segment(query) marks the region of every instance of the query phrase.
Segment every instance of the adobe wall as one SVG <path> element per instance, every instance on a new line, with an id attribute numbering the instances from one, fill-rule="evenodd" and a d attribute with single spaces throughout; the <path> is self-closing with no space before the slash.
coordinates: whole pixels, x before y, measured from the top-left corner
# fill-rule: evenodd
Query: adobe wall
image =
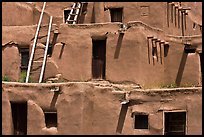
<path id="1" fill-rule="evenodd" d="M 165 35 L 163 31 L 139 22 L 130 22 L 126 25 L 130 26 L 124 34 L 120 34 L 119 31 L 121 23 L 107 23 L 80 25 L 75 26 L 71 25 L 61 24 L 58 29 L 59 33 L 57 37 L 56 45 L 54 47 L 52 56 L 47 63 L 46 70 L 50 70 L 45 75 L 45 79 L 52 77 L 61 72 L 63 79 L 70 81 L 87 81 L 92 79 L 92 74 L 91 70 L 92 64 L 92 39 L 99 39 L 102 37 L 107 37 L 106 46 L 106 78 L 104 79 L 114 82 L 123 82 L 127 81 L 141 84 L 141 86 L 149 85 L 152 86 L 159 86 L 163 84 L 172 83 L 179 80 L 181 84 L 187 84 L 200 85 L 200 61 L 198 53 L 189 54 L 187 59 L 183 57 L 183 63 L 181 64 L 182 55 L 184 50 L 184 46 L 181 38 L 175 38 L 172 36 Z M 36 27 L 36 26 L 24 26 L 18 27 L 14 26 L 12 27 L 3 26 L 3 39 L 2 43 L 5 44 L 11 41 L 15 41 L 20 48 L 23 45 L 32 45 Z M 153 65 L 151 51 L 150 52 L 150 64 L 148 60 L 147 36 L 154 36 L 162 40 L 169 42 L 169 48 L 167 57 L 162 56 L 163 64 L 155 60 L 155 64 Z M 191 43 L 198 48 L 202 50 L 201 44 L 202 42 L 201 37 L 191 37 Z M 46 36 L 47 32 L 47 26 L 42 28 L 41 36 Z M 37 42 L 46 43 L 46 37 L 43 37 Z M 7 55 L 8 58 L 13 58 L 12 56 L 8 56 L 6 50 L 3 50 L 3 54 Z M 52 25 L 52 30 L 57 30 L 56 25 Z M 50 41 L 52 42 L 54 35 L 52 32 Z M 8 70 L 9 67 L 3 66 L 3 70 Z M 65 43 L 63 50 L 61 42 Z M 16 68 L 20 66 L 20 64 L 16 64 Z M 15 54 L 19 57 L 19 52 Z M 21 37 L 16 37 L 16 35 L 23 36 Z M 148 79 L 151 74 L 152 78 Z M 30 46 L 30 52 L 32 47 Z"/>
<path id="2" fill-rule="evenodd" d="M 161 31 L 151 27 L 139 22 L 130 22 L 129 25 L 130 27 L 123 35 L 118 33 L 119 28 L 120 24 L 116 23 L 109 24 L 109 23 L 104 24 L 69 26 L 61 25 L 59 29 L 60 34 L 58 38 L 58 42 L 62 42 L 66 44 L 63 51 L 61 54 L 62 44 L 56 44 L 54 50 L 52 59 L 54 60 L 59 67 L 59 71 L 65 79 L 73 81 L 79 80 L 86 81 L 92 79 L 91 69 L 92 53 L 92 37 L 107 37 L 106 49 L 106 78 L 104 79 L 114 82 L 119 82 L 130 81 L 144 85 L 158 86 L 167 83 L 174 83 L 179 80 L 181 84 L 186 85 L 187 84 L 199 85 L 200 79 L 200 69 L 200 61 L 198 53 L 189 54 L 188 59 L 186 59 L 185 64 L 180 62 L 182 61 L 177 58 L 184 60 L 181 58 L 183 54 L 184 48 L 184 44 L 180 38 L 174 39 L 167 35 L 166 35 Z M 169 42 L 169 48 L 167 56 L 164 57 L 163 46 L 162 47 L 162 57 L 163 65 L 159 59 L 158 63 L 155 59 L 155 63 L 153 66 L 151 51 L 150 52 L 150 64 L 148 62 L 147 36 L 154 36 L 162 40 Z M 200 37 L 192 37 L 191 43 L 197 47 L 197 48 L 201 48 L 201 41 Z M 150 79 L 147 77 L 151 75 L 153 77 Z M 61 58 L 58 57 L 62 54 Z M 77 40 L 80 38 L 82 40 Z"/>
<path id="3" fill-rule="evenodd" d="M 27 125 L 27 134 L 37 134 L 41 135 L 62 134 L 119 134 L 137 135 L 140 134 L 159 135 L 163 134 L 163 111 L 174 111 L 182 110 L 187 112 L 187 135 L 198 135 L 202 134 L 202 102 L 202 97 L 201 92 L 202 88 L 188 88 L 166 89 L 142 90 L 138 89 L 126 90 L 122 88 L 116 88 L 112 85 L 102 85 L 98 84 L 81 82 L 77 83 L 72 82 L 68 83 L 48 84 L 24 84 L 3 82 L 2 87 L 2 135 L 13 134 L 10 101 L 17 102 L 27 102 L 28 106 Z M 148 114 L 149 120 L 149 129 L 139 130 L 133 128 L 134 122 L 134 113 L 139 113 Z M 45 124 L 43 111 L 57 111 L 57 117 L 58 121 L 57 128 L 46 128 Z M 129 100 L 129 104 L 124 105 L 119 104 L 125 100 Z M 54 87 L 60 87 L 60 92 L 52 91 Z"/>
<path id="4" fill-rule="evenodd" d="M 132 81 L 133 82 L 143 84 L 149 84 L 155 81 L 161 82 L 163 78 L 163 70 L 164 66 L 158 63 L 153 66 L 153 64 L 148 64 L 147 43 L 147 35 L 153 35 L 162 38 L 162 32 L 155 29 L 150 29 L 143 24 L 139 22 L 137 23 L 132 23 L 132 27 L 126 31 L 124 35 L 118 33 L 120 23 L 112 23 L 89 25 L 84 25 L 74 26 L 60 25 L 59 30 L 58 42 L 62 42 L 66 44 L 65 45 L 61 58 L 59 56 L 61 52 L 62 44 L 57 44 L 55 45 L 52 58 L 56 63 L 59 67 L 59 71 L 63 76 L 66 80 L 74 81 L 83 79 L 85 81 L 92 79 L 92 74 L 91 70 L 92 64 L 92 39 L 100 39 L 100 37 L 107 37 L 106 48 L 106 74 L 105 79 L 114 82 Z M 154 77 L 151 80 L 147 79 L 148 75 L 152 75 Z"/>
<path id="5" fill-rule="evenodd" d="M 23 26 L 34 25 L 38 23 L 40 16 L 42 8 L 40 10 L 36 9 L 34 5 L 29 3 L 23 2 L 3 2 L 2 5 L 2 26 Z M 48 24 L 49 20 L 49 15 L 45 12 L 42 20 L 42 24 Z"/>
<path id="6" fill-rule="evenodd" d="M 200 57 L 198 53 L 199 52 L 191 53 L 185 53 L 184 48 L 184 43 L 186 43 L 186 41 L 185 40 L 183 41 L 181 37 L 166 36 L 166 40 L 169 41 L 169 48 L 167 57 L 163 58 L 165 59 L 164 62 L 165 66 L 164 70 L 165 78 L 164 77 L 165 83 L 178 83 L 178 85 L 186 86 L 189 85 L 202 85 L 201 80 L 201 70 Z M 191 40 L 188 42 L 187 43 L 191 43 L 193 47 L 195 47 L 198 49 L 202 49 L 202 36 L 197 36 L 199 37 L 189 37 L 185 38 Z"/>
<path id="7" fill-rule="evenodd" d="M 170 10 L 169 13 L 169 26 L 167 26 L 167 2 L 112 2 L 88 2 L 87 11 L 85 15 L 85 17 L 84 24 L 95 23 L 100 23 L 111 22 L 110 8 L 123 8 L 123 23 L 127 23 L 130 21 L 141 21 L 153 27 L 159 28 L 165 30 L 165 33 L 172 35 L 177 35 L 181 36 L 182 34 L 181 25 L 179 29 L 178 26 L 178 16 L 176 13 L 176 19 L 177 23 L 175 27 L 175 18 L 173 14 L 173 22 L 171 22 Z M 199 35 L 202 33 L 201 32 L 198 26 L 194 29 L 193 28 L 193 22 L 199 23 L 202 22 L 202 3 L 198 2 L 197 3 L 189 2 L 182 2 L 182 7 L 189 7 L 192 9 L 187 13 L 190 15 L 187 15 L 186 20 L 186 25 L 185 35 Z M 73 2 L 47 2 L 46 6 L 45 11 L 54 17 L 53 21 L 55 22 L 53 23 L 59 24 L 64 23 L 63 20 L 64 9 L 71 9 Z M 36 8 L 38 9 L 42 9 L 43 2 L 35 2 Z M 142 15 L 143 11 L 148 14 L 146 16 Z M 147 9 L 143 10 L 142 7 L 147 7 Z"/>
<path id="8" fill-rule="evenodd" d="M 16 44 L 13 44 L 11 45 L 6 48 L 2 49 L 2 78 L 8 77 L 10 81 L 15 81 L 19 80 L 20 76 L 20 69 L 21 59 L 20 57 L 18 48 Z"/>

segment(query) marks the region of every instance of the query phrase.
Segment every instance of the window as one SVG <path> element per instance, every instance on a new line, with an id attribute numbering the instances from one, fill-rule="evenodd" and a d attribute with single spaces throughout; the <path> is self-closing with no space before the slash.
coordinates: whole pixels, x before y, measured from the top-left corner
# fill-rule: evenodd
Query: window
<path id="1" fill-rule="evenodd" d="M 148 129 L 148 115 L 135 115 L 134 124 L 134 129 Z"/>
<path id="2" fill-rule="evenodd" d="M 52 53 L 52 46 L 53 45 L 49 44 L 47 53 L 48 57 L 51 57 Z"/>
<path id="3" fill-rule="evenodd" d="M 164 134 L 167 135 L 185 135 L 186 127 L 186 112 L 167 112 L 163 113 L 165 114 L 165 129 Z"/>
<path id="4" fill-rule="evenodd" d="M 149 6 L 142 6 L 140 7 L 141 11 L 141 16 L 148 16 L 149 14 Z"/>
<path id="5" fill-rule="evenodd" d="M 66 24 L 66 21 L 71 10 L 69 9 L 65 9 L 64 12 L 64 21 Z"/>
<path id="6" fill-rule="evenodd" d="M 111 18 L 111 22 L 122 22 L 123 10 L 123 8 L 111 8 L 110 10 Z"/>
<path id="7" fill-rule="evenodd" d="M 185 47 L 184 48 L 185 53 L 195 53 L 196 52 L 196 48 L 189 44 L 184 44 Z"/>
<path id="8" fill-rule="evenodd" d="M 20 48 L 21 60 L 21 68 L 20 66 L 21 70 L 22 71 L 27 71 L 29 60 L 29 48 Z"/>
<path id="9" fill-rule="evenodd" d="M 50 128 L 51 127 L 57 127 L 57 112 L 44 112 L 45 118 L 46 127 Z"/>

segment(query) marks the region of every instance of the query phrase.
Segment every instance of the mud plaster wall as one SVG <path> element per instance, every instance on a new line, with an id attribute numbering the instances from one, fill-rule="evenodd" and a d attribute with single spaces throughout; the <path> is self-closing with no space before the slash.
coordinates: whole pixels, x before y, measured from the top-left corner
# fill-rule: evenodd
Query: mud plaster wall
<path id="1" fill-rule="evenodd" d="M 59 34 L 58 42 L 66 43 L 61 58 L 59 58 L 61 48 L 62 44 L 56 44 L 55 47 L 52 58 L 56 63 L 59 67 L 59 72 L 62 73 L 63 77 L 68 80 L 88 80 L 92 78 L 91 70 L 92 54 L 92 36 L 97 37 L 101 37 L 106 35 L 107 39 L 106 48 L 106 80 L 117 82 L 124 81 L 132 81 L 136 83 L 144 84 L 145 82 L 150 83 L 154 81 L 162 81 L 163 77 L 163 65 L 157 64 L 154 67 L 152 64 L 148 64 L 147 49 L 147 42 L 146 37 L 150 34 L 154 34 L 162 37 L 162 33 L 155 30 L 149 30 L 144 26 L 140 25 L 140 23 L 134 23 L 138 25 L 133 25 L 123 36 L 119 36 L 118 31 L 119 27 L 118 23 L 111 24 L 107 24 L 89 25 L 82 25 L 77 27 L 61 25 L 59 29 L 60 36 Z M 155 79 L 151 81 L 145 78 L 148 74 L 154 75 Z"/>
<path id="2" fill-rule="evenodd" d="M 123 8 L 123 23 L 126 23 L 130 21 L 141 21 L 153 27 L 159 28 L 165 30 L 166 34 L 177 35 L 181 35 L 182 33 L 181 27 L 175 26 L 174 20 L 173 23 L 169 20 L 169 28 L 167 25 L 167 12 L 166 8 L 167 8 L 166 2 L 121 2 L 96 2 L 98 3 L 93 2 L 89 2 L 88 4 L 87 11 L 84 22 L 85 24 L 90 23 L 94 23 L 111 22 L 110 10 L 108 9 L 113 8 Z M 199 2 L 196 3 L 182 2 L 182 6 L 185 7 L 190 7 L 191 9 L 189 12 L 189 14 L 186 19 L 187 28 L 185 31 L 185 35 L 199 35 L 202 33 L 201 32 L 198 26 L 193 30 L 193 22 L 201 22 L 202 15 L 201 10 L 201 5 L 203 5 Z M 63 2 L 58 3 L 54 2 L 47 2 L 45 11 L 51 15 L 54 16 L 53 22 L 57 24 L 63 23 L 63 10 L 66 8 L 71 8 L 73 2 Z M 36 4 L 38 9 L 41 9 L 43 4 L 42 2 L 38 2 L 34 4 Z M 143 10 L 147 13 L 147 16 L 142 15 L 143 9 L 142 11 L 142 7 L 147 7 L 147 10 Z M 178 23 L 178 18 L 176 18 L 176 19 Z M 191 17 L 193 16 L 194 18 Z"/>
<path id="3" fill-rule="evenodd" d="M 184 53 L 184 41 L 183 43 L 181 39 L 178 38 L 169 37 L 165 38 L 170 41 L 169 44 L 169 49 L 167 57 L 164 58 L 165 68 L 164 73 L 165 71 L 165 82 L 168 83 L 179 83 L 182 85 L 201 85 L 200 81 L 201 77 L 201 67 L 199 55 L 196 51 L 196 53 Z M 201 39 L 202 38 L 196 37 L 192 37 L 191 40 L 192 45 L 198 48 L 200 48 L 202 44 Z"/>
<path id="4" fill-rule="evenodd" d="M 9 77 L 10 80 L 14 81 L 19 80 L 20 74 L 20 68 L 21 60 L 19 52 L 17 45 L 13 44 L 11 45 L 6 48 L 2 49 L 2 77 L 6 77 L 5 76 Z"/>
<path id="5" fill-rule="evenodd" d="M 3 2 L 2 5 L 2 26 L 21 26 L 34 25 L 38 23 L 40 16 L 42 8 L 40 10 L 36 9 L 34 5 L 28 3 L 22 2 Z M 42 24 L 48 24 L 49 20 L 49 15 L 45 12 L 43 17 Z"/>
<path id="6" fill-rule="evenodd" d="M 185 110 L 187 113 L 187 134 L 201 134 L 201 123 L 202 119 L 201 106 L 201 88 L 197 88 L 166 90 L 155 90 L 149 91 L 137 90 L 129 92 L 128 98 L 130 101 L 126 109 L 122 110 L 120 102 L 122 102 L 125 98 L 125 93 L 122 91 L 116 91 L 109 87 L 99 87 L 86 83 L 77 83 L 55 84 L 50 85 L 46 84 L 31 84 L 3 83 L 2 104 L 2 134 L 12 134 L 12 125 L 11 110 L 9 101 L 20 102 L 27 101 L 28 105 L 28 113 L 27 134 L 40 134 L 44 135 L 55 134 L 127 134 L 131 135 L 136 134 L 162 134 L 163 128 L 162 122 L 163 120 L 162 111 L 167 110 L 171 111 L 174 110 Z M 145 113 L 149 115 L 149 130 L 139 130 L 133 129 L 133 120 L 132 113 L 137 112 Z M 46 128 L 45 126 L 43 110 L 50 111 L 57 110 L 58 119 L 58 128 Z M 50 90 L 54 86 L 59 86 L 61 90 L 59 94 Z M 179 100 L 182 96 L 183 100 Z"/>
<path id="7" fill-rule="evenodd" d="M 58 42 L 65 42 L 65 47 L 61 59 L 59 59 L 60 50 L 62 46 L 61 44 L 56 45 L 55 49 L 53 53 L 53 58 L 60 68 L 59 69 L 65 79 L 72 80 L 87 80 L 91 79 L 91 64 L 92 46 L 91 35 L 100 35 L 102 36 L 108 32 L 107 37 L 106 50 L 106 79 L 115 82 L 128 81 L 132 81 L 136 83 L 145 84 L 153 86 L 157 85 L 157 86 L 161 85 L 165 83 L 173 83 L 177 80 L 184 84 L 190 84 L 198 85 L 200 80 L 200 62 L 198 53 L 189 54 L 186 61 L 182 56 L 184 50 L 184 46 L 179 38 L 164 37 L 164 34 L 160 31 L 148 27 L 139 23 L 132 23 L 131 28 L 127 30 L 123 36 L 119 35 L 116 31 L 120 28 L 116 25 L 110 24 L 98 25 L 96 29 L 93 25 L 89 25 L 90 28 L 84 25 L 78 27 L 70 26 L 61 26 L 59 30 L 61 34 L 59 36 Z M 157 36 L 159 39 L 168 41 L 170 46 L 168 52 L 167 57 L 164 57 L 162 50 L 162 56 L 163 64 L 160 63 L 160 60 L 153 65 L 151 53 L 150 54 L 150 65 L 148 62 L 147 37 L 148 35 Z M 191 39 L 192 45 L 196 45 L 200 48 L 201 43 L 201 39 L 196 37 Z M 147 78 L 151 74 L 152 79 Z M 67 65 L 64 64 L 62 65 L 63 62 L 67 62 Z M 83 39 L 78 42 L 78 38 Z M 88 51 L 82 50 L 83 47 Z M 78 46 L 82 46 L 82 47 L 78 49 Z M 84 67 L 84 71 L 80 70 Z M 78 50 L 74 53 L 73 50 Z"/>

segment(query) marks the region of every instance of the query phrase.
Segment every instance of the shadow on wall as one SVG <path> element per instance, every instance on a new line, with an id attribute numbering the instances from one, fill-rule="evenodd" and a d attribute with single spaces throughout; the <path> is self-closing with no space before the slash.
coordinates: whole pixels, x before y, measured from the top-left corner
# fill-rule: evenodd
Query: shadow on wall
<path id="1" fill-rule="evenodd" d="M 180 86 L 182 77 L 183 75 L 184 70 L 187 58 L 188 54 L 187 52 L 186 54 L 184 49 L 183 52 L 181 60 L 177 74 L 175 83 L 176 83 L 177 86 Z"/>
<path id="2" fill-rule="evenodd" d="M 54 109 L 59 95 L 61 93 L 59 91 L 55 91 L 51 102 L 50 107 L 52 109 Z"/>
<path id="3" fill-rule="evenodd" d="M 64 50 L 65 43 L 61 42 L 62 45 L 59 57 L 60 60 L 62 56 L 62 54 Z"/>
<path id="4" fill-rule="evenodd" d="M 124 33 L 120 33 L 118 37 L 117 45 L 116 48 L 114 56 L 114 59 L 118 59 L 121 47 L 123 38 L 124 37 Z"/>
<path id="5" fill-rule="evenodd" d="M 54 33 L 53 40 L 52 41 L 52 45 L 51 56 L 54 50 L 54 45 L 55 45 L 57 41 L 58 33 Z"/>
<path id="6" fill-rule="evenodd" d="M 121 108 L 120 112 L 117 126 L 116 133 L 121 134 L 122 132 L 122 128 L 123 130 L 124 123 L 128 108 L 128 106 L 129 105 L 125 104 L 121 106 Z"/>

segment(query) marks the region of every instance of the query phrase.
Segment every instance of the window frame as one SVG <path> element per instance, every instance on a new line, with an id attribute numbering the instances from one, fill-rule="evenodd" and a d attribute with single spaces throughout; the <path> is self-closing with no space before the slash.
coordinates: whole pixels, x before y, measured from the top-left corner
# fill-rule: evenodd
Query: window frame
<path id="1" fill-rule="evenodd" d="M 136 130 L 149 130 L 149 114 L 143 113 L 133 113 L 133 129 Z M 144 115 L 147 116 L 147 128 L 135 128 L 135 123 L 136 125 L 135 119 L 136 121 L 135 117 L 136 115 L 139 116 L 143 115 L 142 116 Z"/>
<path id="2" fill-rule="evenodd" d="M 121 22 L 122 23 L 124 19 L 124 8 L 122 7 L 111 7 L 109 8 L 108 8 L 110 13 L 110 22 L 114 23 L 115 22 Z M 111 14 L 113 11 L 113 10 L 117 11 L 116 10 L 120 9 L 121 9 L 122 14 L 121 17 L 121 21 L 112 21 L 112 14 Z M 115 14 L 115 13 L 114 12 L 114 14 Z M 118 14 L 118 13 L 117 12 L 117 14 Z"/>
<path id="3" fill-rule="evenodd" d="M 163 135 L 165 135 L 165 113 L 172 113 L 181 112 L 185 112 L 186 113 L 186 117 L 185 128 L 185 135 L 187 135 L 187 128 L 188 130 L 187 126 L 188 122 L 188 118 L 187 115 L 188 117 L 187 112 L 186 110 L 167 110 L 163 111 L 163 115 L 162 113 L 163 117 Z"/>

